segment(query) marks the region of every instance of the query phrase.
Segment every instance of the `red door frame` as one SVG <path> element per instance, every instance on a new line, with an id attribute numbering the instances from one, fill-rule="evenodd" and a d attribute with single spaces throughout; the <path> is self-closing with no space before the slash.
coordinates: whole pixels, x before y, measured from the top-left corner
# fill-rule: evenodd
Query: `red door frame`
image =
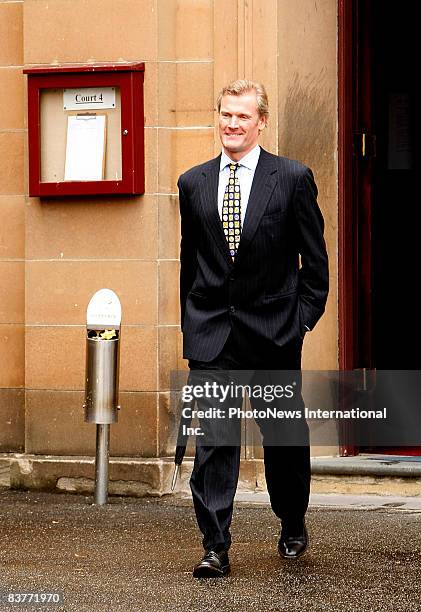
<path id="1" fill-rule="evenodd" d="M 339 277 L 338 298 L 339 340 L 339 369 L 344 370 L 354 369 L 355 365 L 355 354 L 354 340 L 355 336 L 354 323 L 357 307 L 355 291 L 354 266 L 355 247 L 353 243 L 354 214 L 353 197 L 353 132 L 354 100 L 353 84 L 354 79 L 353 44 L 353 0 L 339 0 L 338 7 L 338 159 L 338 197 L 339 201 L 338 268 Z"/>
<path id="2" fill-rule="evenodd" d="M 357 135 L 365 134 L 364 139 L 371 135 L 371 86 L 370 35 L 371 31 L 370 4 L 361 0 L 338 0 L 338 122 L 339 126 L 338 145 L 339 150 L 338 185 L 339 213 L 339 259 L 338 263 L 339 277 L 338 297 L 339 337 L 339 370 L 349 370 L 372 367 L 372 353 L 371 332 L 372 327 L 371 228 L 371 205 L 372 161 L 366 151 L 357 149 L 362 145 L 362 135 L 356 140 Z M 352 441 L 352 424 L 343 426 L 340 431 L 340 455 L 353 455 L 359 453 Z"/>
<path id="3" fill-rule="evenodd" d="M 359 149 L 362 144 L 362 133 L 367 136 L 367 146 L 372 133 L 371 116 L 370 3 L 359 0 L 339 0 L 338 64 L 339 146 L 339 295 L 339 368 L 345 370 L 373 366 L 371 331 L 373 315 L 371 304 L 371 211 L 372 161 L 368 150 L 364 153 Z M 359 23 L 363 23 L 364 27 L 359 28 Z"/>

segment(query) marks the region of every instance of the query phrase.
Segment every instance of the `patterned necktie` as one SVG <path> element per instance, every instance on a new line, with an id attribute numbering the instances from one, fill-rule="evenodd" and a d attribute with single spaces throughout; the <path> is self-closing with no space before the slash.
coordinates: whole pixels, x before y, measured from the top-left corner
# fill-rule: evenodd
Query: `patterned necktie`
<path id="1" fill-rule="evenodd" d="M 236 256 L 240 240 L 241 232 L 241 205 L 240 184 L 236 172 L 239 164 L 229 164 L 230 173 L 228 183 L 226 187 L 223 199 L 222 212 L 222 222 L 224 233 L 226 237 L 232 259 Z"/>

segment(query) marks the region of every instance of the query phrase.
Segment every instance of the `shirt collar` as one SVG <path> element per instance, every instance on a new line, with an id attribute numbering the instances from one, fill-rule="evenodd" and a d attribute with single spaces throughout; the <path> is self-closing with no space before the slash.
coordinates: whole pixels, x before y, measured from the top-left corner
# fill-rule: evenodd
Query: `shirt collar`
<path id="1" fill-rule="evenodd" d="M 227 165 L 235 163 L 239 163 L 239 166 L 244 166 L 250 170 L 255 171 L 259 159 L 260 153 L 260 147 L 258 144 L 238 162 L 233 162 L 223 149 L 221 154 L 220 167 L 220 171 L 226 168 Z"/>

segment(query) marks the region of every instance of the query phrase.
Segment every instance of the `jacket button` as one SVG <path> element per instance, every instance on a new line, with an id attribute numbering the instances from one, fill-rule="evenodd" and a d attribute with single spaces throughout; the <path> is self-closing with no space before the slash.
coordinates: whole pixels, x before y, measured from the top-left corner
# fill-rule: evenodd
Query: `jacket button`
<path id="1" fill-rule="evenodd" d="M 232 282 L 236 279 L 235 278 L 234 276 L 230 276 L 229 279 L 230 282 Z"/>
<path id="2" fill-rule="evenodd" d="M 231 305 L 229 308 L 230 313 L 235 313 L 235 307 Z"/>

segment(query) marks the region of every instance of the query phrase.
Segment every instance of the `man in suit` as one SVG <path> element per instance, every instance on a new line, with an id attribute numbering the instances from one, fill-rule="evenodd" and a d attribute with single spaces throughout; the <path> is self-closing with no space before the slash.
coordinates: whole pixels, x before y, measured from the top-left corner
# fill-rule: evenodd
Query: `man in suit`
<path id="1" fill-rule="evenodd" d="M 268 104 L 266 92 L 262 84 L 238 79 L 222 89 L 217 102 L 222 153 L 217 158 L 190 169 L 178 181 L 181 219 L 180 288 L 184 359 L 188 359 L 191 374 L 220 375 L 224 381 L 227 372 L 251 370 L 260 375 L 253 380 L 270 380 L 270 371 L 292 370 L 300 372 L 302 343 L 305 333 L 313 328 L 324 311 L 328 290 L 328 268 L 326 248 L 323 236 L 324 222 L 317 203 L 317 190 L 311 170 L 299 162 L 268 153 L 258 145 L 259 134 L 267 126 Z M 194 577 L 219 577 L 231 571 L 227 552 L 231 544 L 230 526 L 240 461 L 240 444 L 234 444 L 228 434 L 233 427 L 238 432 L 238 424 L 203 419 L 200 423 L 207 435 L 203 444 L 197 438 L 195 462 L 190 482 L 198 524 L 203 534 L 204 557 L 193 570 Z M 282 557 L 292 559 L 299 557 L 307 548 L 308 538 L 304 519 L 308 504 L 310 484 L 310 458 L 307 425 L 303 419 L 295 424 L 296 443 L 284 443 L 277 437 L 282 427 L 262 419 L 257 421 L 263 435 L 265 473 L 272 509 L 281 520 L 282 530 L 277 549 Z M 213 405 L 212 401 L 201 399 L 198 406 L 204 408 Z"/>

